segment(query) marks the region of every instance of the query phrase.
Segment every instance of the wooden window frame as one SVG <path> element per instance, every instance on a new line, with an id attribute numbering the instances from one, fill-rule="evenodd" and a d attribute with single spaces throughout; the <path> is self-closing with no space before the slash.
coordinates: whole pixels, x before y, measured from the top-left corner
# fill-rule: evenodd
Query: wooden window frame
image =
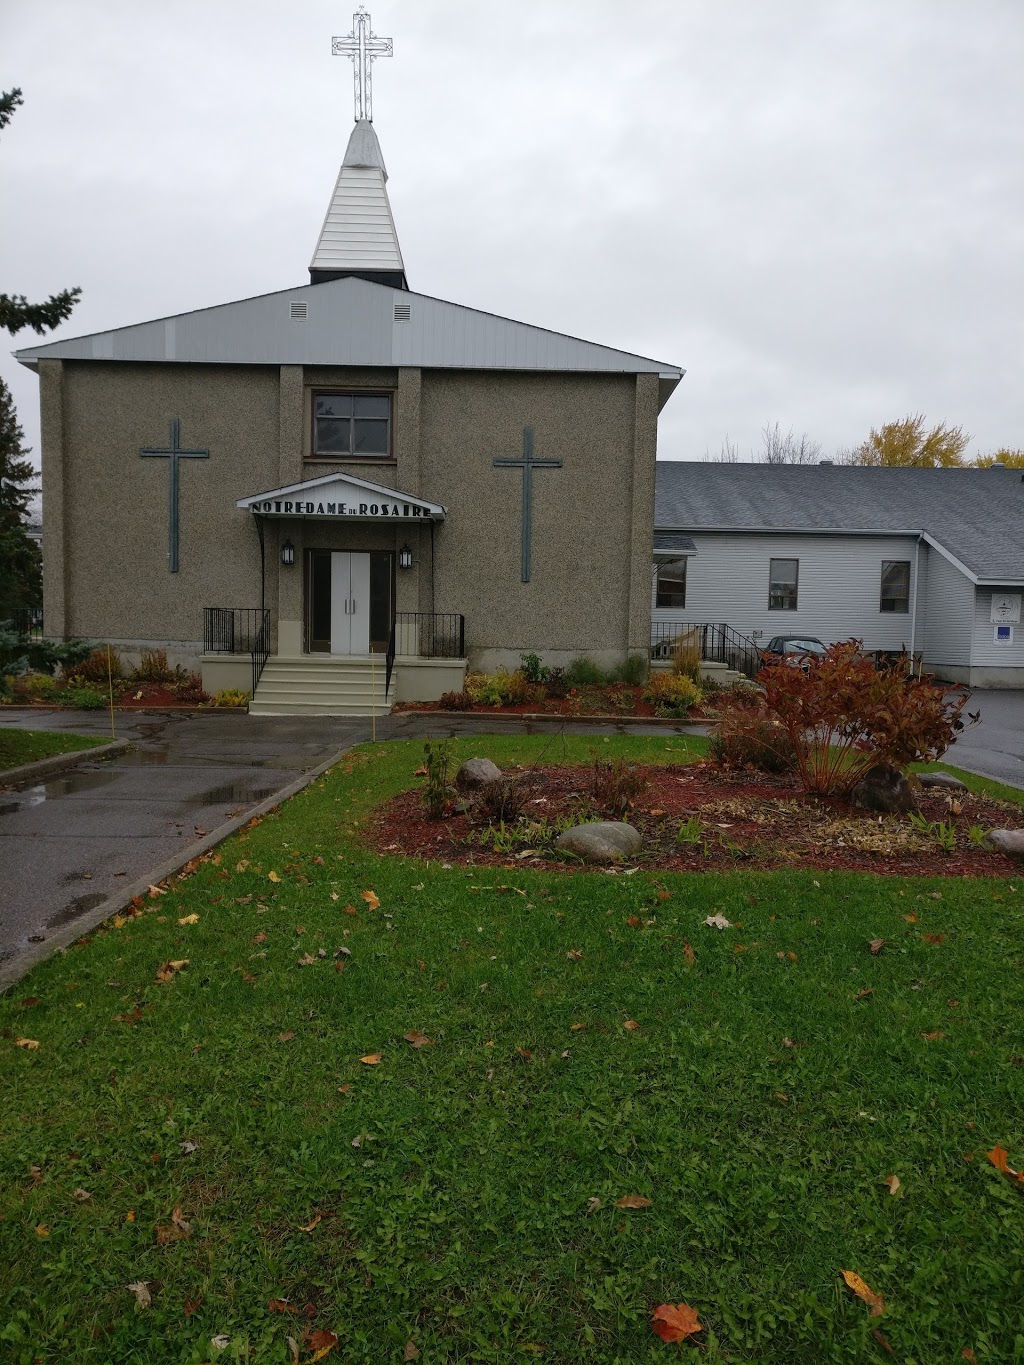
<path id="1" fill-rule="evenodd" d="M 769 573 L 768 611 L 797 611 L 799 598 L 800 559 L 792 556 L 770 557 Z M 794 564 L 796 569 L 792 587 L 792 603 L 778 604 L 773 600 L 773 581 L 774 573 L 773 566 L 776 562 L 781 563 Z"/>
<path id="2" fill-rule="evenodd" d="M 655 609 L 666 609 L 677 610 L 684 609 L 686 605 L 686 599 L 688 568 L 687 558 L 684 556 L 677 559 L 660 562 L 657 566 L 655 578 Z M 682 565 L 682 582 L 683 586 L 681 602 L 661 602 L 661 574 L 663 570 L 674 567 L 680 564 Z"/>
<path id="3" fill-rule="evenodd" d="M 394 462 L 394 391 L 390 389 L 362 389 L 322 386 L 310 390 L 309 436 L 310 440 L 309 453 L 306 457 L 306 463 L 331 464 L 377 464 Z M 363 398 L 369 397 L 386 398 L 388 402 L 387 435 L 387 452 L 377 453 L 317 452 L 317 400 L 322 397 Z M 350 421 L 358 420 L 353 416 Z"/>

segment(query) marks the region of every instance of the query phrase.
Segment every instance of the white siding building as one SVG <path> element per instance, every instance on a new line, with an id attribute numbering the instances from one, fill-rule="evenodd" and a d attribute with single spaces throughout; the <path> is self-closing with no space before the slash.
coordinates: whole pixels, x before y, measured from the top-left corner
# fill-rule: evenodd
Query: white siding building
<path id="1" fill-rule="evenodd" d="M 774 635 L 811 635 L 827 643 L 858 637 L 869 651 L 914 652 L 937 677 L 990 687 L 1024 687 L 1024 622 L 1020 621 L 1024 586 L 1024 475 L 1009 469 L 884 469 L 838 466 L 781 466 L 663 462 L 658 465 L 652 605 L 653 638 L 663 637 L 682 625 L 719 624 L 763 648 Z"/>

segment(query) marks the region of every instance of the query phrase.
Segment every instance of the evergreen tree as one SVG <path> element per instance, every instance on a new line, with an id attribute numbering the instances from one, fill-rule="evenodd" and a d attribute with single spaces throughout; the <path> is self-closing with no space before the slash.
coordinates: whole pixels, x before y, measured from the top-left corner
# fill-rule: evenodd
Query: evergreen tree
<path id="1" fill-rule="evenodd" d="M 23 445 L 24 433 L 18 422 L 11 394 L 5 383 L 0 379 L 0 621 L 9 619 L 15 608 L 36 606 L 42 601 L 41 558 L 38 543 L 29 538 L 26 532 L 29 507 L 32 497 L 38 490 L 34 485 L 36 472 L 27 457 L 28 449 Z"/>
<path id="2" fill-rule="evenodd" d="M 31 327 L 39 334 L 55 328 L 70 315 L 81 294 L 80 287 L 69 290 L 65 290 L 38 304 L 29 303 L 25 296 L 0 294 L 0 327 L 13 335 L 26 326 Z M 0 92 L 0 130 L 4 129 L 23 100 L 20 88 L 15 88 L 8 92 Z"/>

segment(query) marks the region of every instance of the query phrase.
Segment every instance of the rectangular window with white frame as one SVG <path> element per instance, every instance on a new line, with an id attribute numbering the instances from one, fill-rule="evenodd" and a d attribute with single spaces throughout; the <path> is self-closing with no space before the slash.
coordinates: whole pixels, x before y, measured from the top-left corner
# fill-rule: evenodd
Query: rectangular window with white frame
<path id="1" fill-rule="evenodd" d="M 911 565 L 909 561 L 883 561 L 881 565 L 880 598 L 879 612 L 909 614 Z"/>
<path id="2" fill-rule="evenodd" d="M 799 559 L 772 558 L 770 562 L 769 585 L 769 610 L 778 611 L 797 611 L 798 596 Z"/>
<path id="3" fill-rule="evenodd" d="M 683 608 L 686 604 L 686 572 L 687 562 L 684 558 L 660 564 L 657 570 L 656 581 L 656 608 Z"/>

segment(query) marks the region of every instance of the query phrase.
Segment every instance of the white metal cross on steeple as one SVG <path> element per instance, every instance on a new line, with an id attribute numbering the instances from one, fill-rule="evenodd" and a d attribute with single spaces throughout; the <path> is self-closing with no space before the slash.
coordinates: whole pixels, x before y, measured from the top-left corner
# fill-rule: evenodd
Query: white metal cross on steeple
<path id="1" fill-rule="evenodd" d="M 393 40 L 389 38 L 378 38 L 372 31 L 370 14 L 361 6 L 353 16 L 353 30 L 348 36 L 332 38 L 332 55 L 342 55 L 350 57 L 354 65 L 354 105 L 356 122 L 364 118 L 372 122 L 372 99 L 371 76 L 372 61 L 378 56 L 393 56 Z"/>

